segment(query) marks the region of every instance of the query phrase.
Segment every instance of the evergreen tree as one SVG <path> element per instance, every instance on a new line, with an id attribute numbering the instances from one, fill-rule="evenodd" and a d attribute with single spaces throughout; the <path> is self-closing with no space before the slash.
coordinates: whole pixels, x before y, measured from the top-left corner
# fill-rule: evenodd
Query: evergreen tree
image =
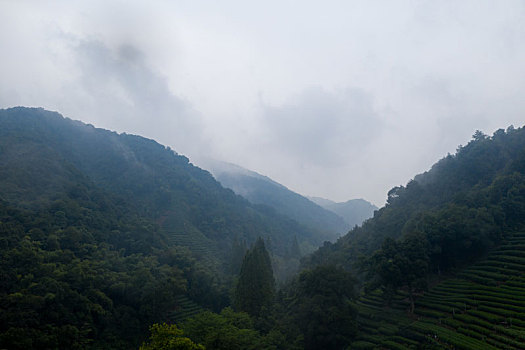
<path id="1" fill-rule="evenodd" d="M 270 306 L 274 296 L 275 283 L 270 258 L 262 238 L 258 238 L 254 245 L 246 254 L 243 261 L 234 297 L 234 304 L 237 310 L 246 312 L 253 316 L 260 316 L 262 308 Z"/>
<path id="2" fill-rule="evenodd" d="M 351 274 L 342 269 L 332 265 L 326 265 L 317 267 L 311 270 L 304 270 L 299 276 L 295 285 L 295 292 L 291 299 L 290 307 L 292 311 L 295 323 L 302 332 L 304 341 L 304 349 L 308 350 L 321 349 L 343 349 L 349 344 L 357 333 L 356 312 L 354 301 L 356 297 L 355 290 L 355 281 Z"/>
<path id="3" fill-rule="evenodd" d="M 247 249 L 245 240 L 239 240 L 236 235 L 232 244 L 230 263 L 230 272 L 235 275 L 239 273 L 242 265 L 243 259 L 246 253 Z"/>
<path id="4" fill-rule="evenodd" d="M 294 236 L 291 247 L 290 252 L 290 257 L 293 258 L 300 259 L 301 255 L 301 252 L 299 244 L 296 236 Z"/>

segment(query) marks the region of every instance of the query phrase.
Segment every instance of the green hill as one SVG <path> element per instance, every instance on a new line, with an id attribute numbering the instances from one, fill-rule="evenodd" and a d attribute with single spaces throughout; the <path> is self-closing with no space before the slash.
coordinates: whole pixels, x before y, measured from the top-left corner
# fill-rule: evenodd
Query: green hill
<path id="1" fill-rule="evenodd" d="M 216 179 L 224 186 L 231 189 L 236 193 L 247 199 L 252 203 L 266 205 L 273 208 L 279 213 L 287 216 L 308 227 L 317 232 L 324 240 L 333 241 L 350 229 L 349 225 L 345 223 L 343 219 L 335 213 L 320 206 L 301 195 L 292 191 L 267 177 L 257 173 L 229 163 L 208 160 L 205 164 L 205 167 L 210 170 Z"/>
<path id="2" fill-rule="evenodd" d="M 433 287 L 417 300 L 414 315 L 409 318 L 405 311 L 407 304 L 402 292 L 398 295 L 392 308 L 386 309 L 380 291 L 363 296 L 359 301 L 359 335 L 350 348 L 363 349 L 386 348 L 391 349 L 432 348 L 479 349 L 523 349 L 525 341 L 525 233 L 519 232 L 509 236 L 497 249 L 495 249 L 485 258 L 463 270 L 453 278 L 446 279 Z"/>
<path id="3" fill-rule="evenodd" d="M 324 238 L 281 215 L 275 214 L 266 208 L 259 208 L 224 188 L 206 171 L 192 165 L 187 158 L 151 140 L 129 134 L 119 134 L 67 119 L 58 114 L 40 109 L 16 108 L 0 111 L 0 142 L 2 162 L 0 190 L 0 197 L 10 203 L 25 207 L 34 207 L 50 201 L 56 194 L 69 190 L 79 176 L 89 179 L 95 186 L 116 196 L 140 214 L 156 221 L 171 237 L 171 242 L 201 250 L 207 245 L 210 252 L 227 252 L 235 236 L 252 243 L 258 236 L 268 237 L 273 241 L 276 255 L 284 255 L 295 237 L 299 240 L 314 245 L 321 243 Z M 194 243 L 188 235 L 196 239 Z M 225 256 L 216 256 L 221 260 Z"/>
<path id="4" fill-rule="evenodd" d="M 523 189 L 525 185 L 525 130 L 510 128 L 506 131 L 499 129 L 491 138 L 478 132 L 465 147 L 460 146 L 456 155 L 449 155 L 438 162 L 426 173 L 418 175 L 405 186 L 395 187 L 389 191 L 387 205 L 375 212 L 373 218 L 365 222 L 363 226 L 352 230 L 333 245 L 325 245 L 309 258 L 311 264 L 328 263 L 344 264 L 349 268 L 353 268 L 360 256 L 368 256 L 380 249 L 386 238 L 401 240 L 407 235 L 421 233 L 428 245 L 431 271 L 437 273 L 460 267 L 480 257 L 501 241 L 506 234 L 520 228 L 525 222 L 525 193 Z"/>
<path id="5" fill-rule="evenodd" d="M 172 320 L 198 342 L 231 348 L 223 344 L 251 344 L 250 348 L 315 349 L 321 348 L 384 349 L 460 349 L 525 348 L 525 128 L 499 130 L 489 137 L 477 131 L 467 145 L 439 161 L 427 172 L 388 192 L 388 202 L 360 227 L 355 228 L 334 243 L 325 242 L 321 248 L 301 261 L 305 270 L 280 289 L 257 318 L 226 309 L 219 315 L 199 312 L 208 309 L 218 311 L 229 304 L 229 292 L 247 246 L 261 235 L 272 257 L 274 271 L 288 277 L 298 266 L 301 247 L 319 244 L 327 237 L 264 205 L 254 204 L 223 187 L 210 175 L 170 149 L 145 138 L 98 129 L 45 110 L 19 107 L 0 111 L 0 349 L 122 349 L 137 348 L 152 323 Z M 274 191 L 281 186 L 266 178 L 255 176 L 259 187 L 270 183 Z"/>
<path id="6" fill-rule="evenodd" d="M 417 348 L 442 349 L 523 349 L 525 342 L 525 317 L 523 299 L 525 288 L 524 230 L 525 218 L 525 129 L 511 127 L 506 130 L 497 130 L 491 138 L 477 131 L 467 146 L 460 146 L 455 155 L 449 155 L 438 162 L 426 173 L 418 175 L 405 186 L 396 187 L 389 191 L 387 205 L 376 211 L 374 217 L 333 244 L 326 244 L 304 262 L 307 267 L 330 264 L 346 267 L 359 276 L 363 294 L 357 300 L 357 336 L 350 347 L 354 349 L 413 349 Z"/>
<path id="7" fill-rule="evenodd" d="M 171 319 L 182 319 L 204 308 L 218 310 L 229 304 L 228 293 L 231 283 L 233 243 L 241 241 L 251 243 L 261 236 L 267 240 L 277 261 L 286 267 L 289 261 L 297 266 L 297 256 L 288 256 L 298 242 L 312 247 L 322 242 L 323 237 L 266 207 L 257 206 L 221 186 L 209 173 L 192 165 L 186 158 L 152 140 L 128 134 L 119 134 L 67 119 L 56 113 L 39 109 L 18 107 L 0 111 L 0 260 L 0 348 L 19 349 L 44 348 L 133 348 L 140 344 L 151 323 Z"/>

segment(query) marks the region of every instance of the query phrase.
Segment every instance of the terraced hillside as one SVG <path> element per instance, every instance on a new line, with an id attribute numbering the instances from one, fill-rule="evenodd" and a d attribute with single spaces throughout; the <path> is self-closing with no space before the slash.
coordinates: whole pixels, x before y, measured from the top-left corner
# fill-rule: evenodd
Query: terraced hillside
<path id="1" fill-rule="evenodd" d="M 390 308 L 385 308 L 379 290 L 360 299 L 358 303 L 360 331 L 359 338 L 352 344 L 351 349 L 408 349 L 431 348 L 466 349 L 525 349 L 525 233 L 518 233 L 513 235 L 481 261 L 458 273 L 456 277 L 444 281 L 431 289 L 416 302 L 415 316 L 408 317 L 406 311 L 408 304 L 402 295 L 398 295 Z"/>
<path id="2" fill-rule="evenodd" d="M 214 270 L 220 263 L 220 253 L 217 247 L 217 243 L 207 237 L 201 232 L 185 222 L 176 212 L 172 211 L 163 216 L 158 222 L 165 231 L 170 244 L 189 248 L 197 259 L 208 267 Z"/>
<path id="3" fill-rule="evenodd" d="M 175 307 L 167 313 L 167 318 L 170 322 L 175 323 L 179 323 L 204 311 L 202 307 L 194 302 L 184 295 L 180 295 L 175 298 Z"/>

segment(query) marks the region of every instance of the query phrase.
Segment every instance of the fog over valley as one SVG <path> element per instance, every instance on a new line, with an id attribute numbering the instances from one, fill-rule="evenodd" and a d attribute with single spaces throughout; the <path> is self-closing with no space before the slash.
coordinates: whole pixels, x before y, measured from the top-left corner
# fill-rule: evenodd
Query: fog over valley
<path id="1" fill-rule="evenodd" d="M 323 2 L 268 1 L 257 4 L 238 1 L 166 1 L 150 2 L 128 1 L 0 1 L 0 107 L 27 106 L 43 107 L 96 126 L 152 138 L 197 161 L 202 156 L 230 162 L 266 175 L 296 192 L 340 202 L 362 197 L 381 207 L 390 188 L 403 184 L 469 140 L 477 128 L 490 135 L 497 129 L 522 125 L 525 102 L 525 35 L 524 20 L 525 4 L 521 1 L 420 1 L 333 1 Z"/>
<path id="2" fill-rule="evenodd" d="M 63 350 L 318 350 L 437 349 L 488 350 L 525 349 L 525 0 L 398 0 L 306 1 L 119 0 L 0 0 L 0 350 Z"/>

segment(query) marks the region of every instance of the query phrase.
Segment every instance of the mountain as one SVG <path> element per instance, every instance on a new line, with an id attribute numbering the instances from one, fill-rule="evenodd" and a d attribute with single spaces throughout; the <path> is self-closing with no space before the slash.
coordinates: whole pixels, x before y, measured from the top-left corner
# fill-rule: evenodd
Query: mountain
<path id="1" fill-rule="evenodd" d="M 447 156 L 434 164 L 430 170 L 416 176 L 405 186 L 395 187 L 388 192 L 387 205 L 375 212 L 373 218 L 365 222 L 361 227 L 355 228 L 333 245 L 325 245 L 308 259 L 313 264 L 344 261 L 348 267 L 353 268 L 352 264 L 358 261 L 360 256 L 369 256 L 393 240 L 401 241 L 414 235 L 421 235 L 421 239 L 428 247 L 429 270 L 436 273 L 452 270 L 474 261 L 500 242 L 508 234 L 520 228 L 525 222 L 525 129 L 509 127 L 506 131 L 501 128 L 490 137 L 478 131 L 466 146 L 460 146 L 456 154 Z"/>
<path id="2" fill-rule="evenodd" d="M 152 341 L 143 348 L 154 348 L 160 344 L 182 344 L 198 349 L 196 342 L 217 349 L 247 348 L 312 349 L 347 348 L 366 349 L 447 348 L 476 349 L 522 349 L 525 331 L 524 306 L 525 276 L 525 128 L 498 129 L 491 137 L 476 131 L 471 141 L 404 185 L 389 190 L 386 206 L 374 212 L 374 216 L 333 243 L 325 242 L 317 251 L 301 260 L 304 270 L 281 288 L 272 301 L 255 318 L 226 307 L 247 245 L 256 240 L 269 251 L 274 273 L 295 271 L 302 247 L 320 243 L 325 236 L 281 214 L 268 205 L 254 204 L 222 186 L 209 173 L 191 164 L 188 159 L 151 140 L 132 135 L 119 134 L 71 120 L 45 110 L 19 107 L 0 111 L 0 349 L 121 349 L 138 348 L 150 328 Z M 248 172 L 249 176 L 283 191 L 283 186 Z"/>
<path id="3" fill-rule="evenodd" d="M 523 274 L 525 267 L 525 232 L 521 231 L 507 236 L 498 247 L 492 250 L 490 254 L 472 265 L 458 272 L 455 276 L 436 282 L 416 299 L 414 312 L 407 315 L 408 304 L 403 290 L 396 294 L 390 306 L 385 305 L 383 294 L 380 290 L 370 292 L 360 298 L 358 307 L 359 333 L 349 347 L 359 349 L 387 348 L 392 349 L 426 348 L 453 349 L 523 349 L 525 326 L 523 314 L 523 295 L 525 295 L 525 278 Z"/>
<path id="4" fill-rule="evenodd" d="M 330 200 L 318 197 L 309 197 L 309 199 L 328 210 L 332 211 L 344 219 L 347 224 L 352 228 L 357 225 L 361 225 L 365 220 L 371 218 L 373 215 L 374 211 L 378 209 L 375 205 L 363 199 L 354 199 L 339 203 L 331 201 Z"/>
<path id="5" fill-rule="evenodd" d="M 345 344 L 351 348 L 366 349 L 384 348 L 395 349 L 415 348 L 510 349 L 522 349 L 525 331 L 522 296 L 525 291 L 525 259 L 523 259 L 525 234 L 525 128 L 510 127 L 506 130 L 499 129 L 491 137 L 477 131 L 466 146 L 460 146 L 454 155 L 448 155 L 433 165 L 429 171 L 415 176 L 406 186 L 395 187 L 389 191 L 387 203 L 360 227 L 356 227 L 334 244 L 326 244 L 304 261 L 304 266 L 310 269 L 333 265 L 345 267 L 358 277 L 361 295 L 356 301 L 356 322 L 358 331 L 353 341 Z"/>
<path id="6" fill-rule="evenodd" d="M 203 166 L 211 171 L 215 178 L 224 186 L 231 189 L 236 193 L 247 199 L 252 203 L 265 205 L 275 209 L 276 212 L 289 217 L 319 233 L 327 241 L 333 241 L 350 228 L 341 217 L 330 211 L 325 209 L 311 201 L 307 198 L 290 190 L 284 186 L 267 177 L 233 164 L 211 160 L 203 160 Z"/>
<path id="7" fill-rule="evenodd" d="M 311 200 L 313 202 L 322 207 L 326 207 L 337 203 L 334 201 L 320 197 L 310 196 L 306 197 Z"/>
<path id="8" fill-rule="evenodd" d="M 253 243 L 258 236 L 269 237 L 273 242 L 277 253 L 282 253 L 294 238 L 315 245 L 321 243 L 325 238 L 266 208 L 252 204 L 223 187 L 206 171 L 192 165 L 187 158 L 151 140 L 128 134 L 119 134 L 67 119 L 58 114 L 39 109 L 15 108 L 1 111 L 2 166 L 1 197 L 8 202 L 23 206 L 33 206 L 53 199 L 56 194 L 70 189 L 80 176 L 88 179 L 97 187 L 113 194 L 129 204 L 141 214 L 155 220 L 166 232 L 170 233 L 174 243 L 186 245 L 194 249 L 190 243 L 186 244 L 182 235 L 199 237 L 200 243 L 218 252 L 227 250 L 235 236 Z"/>
<path id="9" fill-rule="evenodd" d="M 267 207 L 253 204 L 223 187 L 206 171 L 192 165 L 187 158 L 152 140 L 133 135 L 119 134 L 65 118 L 59 114 L 41 109 L 18 107 L 0 110 L 0 239 L 0 348 L 19 349 L 44 348 L 136 348 L 145 335 L 149 325 L 180 314 L 191 301 L 202 307 L 218 310 L 228 304 L 228 293 L 237 263 L 232 257 L 242 258 L 242 252 L 234 253 L 236 247 L 246 247 L 259 237 L 263 238 L 274 259 L 276 271 L 294 271 L 290 267 L 298 264 L 297 256 L 289 256 L 299 245 L 316 246 L 325 238 Z"/>

